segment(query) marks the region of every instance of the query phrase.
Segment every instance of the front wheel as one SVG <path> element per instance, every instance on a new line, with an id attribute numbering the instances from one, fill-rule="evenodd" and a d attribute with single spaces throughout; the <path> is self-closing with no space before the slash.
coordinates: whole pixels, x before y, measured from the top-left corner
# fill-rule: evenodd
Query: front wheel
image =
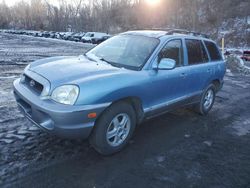
<path id="1" fill-rule="evenodd" d="M 214 103 L 215 99 L 215 86 L 212 84 L 210 84 L 205 90 L 203 93 L 199 103 L 195 106 L 195 110 L 200 114 L 203 115 L 207 115 L 208 113 L 211 109 Z"/>
<path id="2" fill-rule="evenodd" d="M 95 150 L 104 155 L 109 155 L 117 152 L 121 150 L 125 147 L 132 135 L 134 131 L 136 124 L 136 119 L 134 110 L 131 105 L 125 102 L 120 102 L 114 104 L 104 111 L 104 112 L 97 121 L 94 130 L 89 139 L 91 144 L 95 149 Z"/>

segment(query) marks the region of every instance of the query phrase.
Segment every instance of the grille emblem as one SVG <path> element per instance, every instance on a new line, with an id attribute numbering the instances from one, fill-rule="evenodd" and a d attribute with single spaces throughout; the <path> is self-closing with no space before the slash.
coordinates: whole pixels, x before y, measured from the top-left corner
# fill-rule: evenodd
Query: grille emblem
<path id="1" fill-rule="evenodd" d="M 29 83 L 30 87 L 34 87 L 35 85 L 35 81 L 33 80 L 32 79 Z"/>

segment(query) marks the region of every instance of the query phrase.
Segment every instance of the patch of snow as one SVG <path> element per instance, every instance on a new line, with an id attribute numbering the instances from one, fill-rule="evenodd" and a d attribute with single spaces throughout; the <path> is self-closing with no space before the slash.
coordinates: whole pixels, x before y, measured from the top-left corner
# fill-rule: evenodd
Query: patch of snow
<path id="1" fill-rule="evenodd" d="M 16 76 L 12 75 L 14 76 L 9 76 L 3 77 L 5 76 L 0 76 L 0 79 L 11 79 L 19 77 L 17 76 Z"/>
<path id="2" fill-rule="evenodd" d="M 21 140 L 25 139 L 25 136 L 23 135 L 12 134 L 8 134 L 7 133 L 6 138 L 16 138 Z"/>
<path id="3" fill-rule="evenodd" d="M 248 16 L 247 19 L 247 24 L 250 25 L 250 16 Z"/>
<path id="4" fill-rule="evenodd" d="M 174 182 L 173 178 L 172 178 L 165 176 L 160 176 L 155 178 L 161 181 L 165 181 Z"/>
<path id="5" fill-rule="evenodd" d="M 166 157 L 164 156 L 157 156 L 156 159 L 158 163 L 164 162 L 166 159 Z"/>
<path id="6" fill-rule="evenodd" d="M 144 161 L 144 165 L 148 166 L 149 167 L 155 167 L 160 168 L 158 167 L 163 168 L 164 168 L 164 165 L 162 163 L 166 160 L 166 156 L 162 155 L 157 155 L 159 156 L 156 156 L 152 158 L 147 159 Z"/>
<path id="7" fill-rule="evenodd" d="M 226 69 L 226 74 L 229 76 L 234 76 L 234 75 L 231 71 L 230 69 Z"/>
<path id="8" fill-rule="evenodd" d="M 187 175 L 187 179 L 201 179 L 201 175 L 200 172 L 195 169 L 191 169 L 190 171 L 186 173 Z"/>
<path id="9" fill-rule="evenodd" d="M 223 35 L 229 34 L 233 32 L 228 30 L 226 31 L 220 31 L 220 34 Z"/>
<path id="10" fill-rule="evenodd" d="M 212 141 L 204 141 L 203 143 L 208 146 L 211 147 L 212 145 Z"/>
<path id="11" fill-rule="evenodd" d="M 8 144 L 10 144 L 14 142 L 14 140 L 12 139 L 0 139 L 0 142 L 4 142 Z"/>
<path id="12" fill-rule="evenodd" d="M 35 126 L 31 126 L 31 128 L 30 126 L 28 130 L 32 131 L 36 131 L 40 129 L 39 128 Z"/>
<path id="13" fill-rule="evenodd" d="M 235 132 L 235 134 L 239 136 L 243 136 L 249 134 L 250 132 L 250 119 L 245 119 L 247 120 L 242 120 L 236 121 L 232 127 Z"/>
<path id="14" fill-rule="evenodd" d="M 240 63 L 240 64 L 242 67 L 243 68 L 250 71 L 250 67 L 246 66 L 243 60 L 238 56 L 236 56 L 238 60 Z"/>
<path id="15" fill-rule="evenodd" d="M 17 133 L 22 135 L 25 134 L 30 133 L 26 130 L 21 129 L 20 131 L 19 129 Z"/>

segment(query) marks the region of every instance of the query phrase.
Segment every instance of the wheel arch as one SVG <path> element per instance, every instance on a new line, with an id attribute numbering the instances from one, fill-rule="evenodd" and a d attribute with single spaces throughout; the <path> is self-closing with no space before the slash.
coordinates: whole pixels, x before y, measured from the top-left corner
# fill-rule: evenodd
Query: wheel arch
<path id="1" fill-rule="evenodd" d="M 215 79 L 211 82 L 215 87 L 215 91 L 218 92 L 220 88 L 221 84 L 220 80 L 219 79 Z"/>
<path id="2" fill-rule="evenodd" d="M 113 105 L 120 102 L 125 102 L 131 105 L 134 110 L 134 111 L 136 115 L 136 120 L 137 124 L 139 124 L 143 121 L 144 117 L 144 113 L 142 105 L 142 102 L 140 98 L 135 96 L 128 96 L 130 97 L 126 97 L 118 99 L 114 101 L 110 104 L 108 108 Z"/>
<path id="3" fill-rule="evenodd" d="M 136 116 L 136 120 L 137 124 L 141 123 L 144 117 L 144 113 L 142 105 L 142 102 L 140 98 L 139 97 L 131 96 L 129 97 L 122 98 L 113 102 L 112 104 L 124 101 L 125 102 L 129 103 L 133 108 L 135 112 Z"/>

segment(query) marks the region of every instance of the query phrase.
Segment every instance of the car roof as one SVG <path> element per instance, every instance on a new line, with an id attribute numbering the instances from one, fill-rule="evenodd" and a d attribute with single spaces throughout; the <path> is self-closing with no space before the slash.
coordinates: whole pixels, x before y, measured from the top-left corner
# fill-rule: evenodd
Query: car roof
<path id="1" fill-rule="evenodd" d="M 155 38 L 167 37 L 180 38 L 180 37 L 187 38 L 203 40 L 205 40 L 213 42 L 213 41 L 208 38 L 206 38 L 202 36 L 195 36 L 191 34 L 183 34 L 177 33 L 169 34 L 168 31 L 158 30 L 137 30 L 133 31 L 128 31 L 121 34 L 128 35 L 132 35 L 143 36 Z"/>
<path id="2" fill-rule="evenodd" d="M 166 31 L 162 31 L 148 30 L 137 30 L 133 31 L 128 31 L 121 34 L 134 35 L 144 36 L 148 37 L 159 38 L 162 36 L 166 35 L 167 33 Z"/>
<path id="3" fill-rule="evenodd" d="M 93 34 L 91 33 L 96 34 L 105 34 L 107 33 L 99 32 L 88 32 L 85 34 L 89 33 Z"/>

